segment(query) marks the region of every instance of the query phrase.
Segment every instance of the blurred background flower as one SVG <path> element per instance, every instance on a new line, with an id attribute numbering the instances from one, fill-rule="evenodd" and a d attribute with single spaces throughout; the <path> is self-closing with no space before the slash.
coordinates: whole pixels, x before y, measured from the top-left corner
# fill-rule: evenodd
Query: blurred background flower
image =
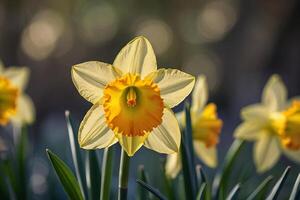
<path id="1" fill-rule="evenodd" d="M 272 73 L 279 73 L 288 87 L 290 97 L 299 95 L 300 51 L 300 0 L 277 0 L 245 1 L 231 0 L 195 1 L 178 1 L 154 0 L 149 2 L 134 0 L 124 1 L 118 0 L 106 1 L 102 0 L 72 1 L 44 0 L 45 1 L 23 0 L 14 1 L 8 0 L 1 0 L 0 5 L 0 57 L 7 66 L 20 65 L 30 66 L 31 76 L 26 92 L 31 96 L 36 107 L 36 123 L 30 127 L 30 138 L 32 142 L 32 150 L 37 158 L 32 163 L 40 162 L 45 168 L 44 172 L 38 171 L 38 167 L 32 167 L 33 174 L 31 186 L 34 199 L 45 198 L 65 199 L 64 193 L 58 185 L 44 153 L 44 149 L 48 147 L 64 156 L 71 150 L 66 144 L 67 134 L 63 113 L 68 108 L 79 123 L 90 104 L 80 97 L 72 83 L 70 74 L 71 66 L 88 60 L 100 60 L 111 63 L 121 47 L 134 36 L 142 34 L 149 38 L 157 54 L 158 66 L 176 67 L 193 75 L 206 74 L 210 92 L 210 100 L 218 105 L 218 112 L 224 124 L 219 145 L 219 158 L 223 158 L 224 152 L 233 140 L 232 133 L 240 121 L 239 112 L 242 107 L 259 101 L 262 87 Z M 132 165 L 132 170 L 136 169 L 138 164 L 145 163 L 145 168 L 152 175 L 151 180 L 158 188 L 162 183 L 156 178 L 161 175 L 155 171 L 157 160 L 161 156 L 145 149 L 137 153 Z M 258 183 L 261 177 L 248 176 L 254 168 L 249 161 L 251 151 L 245 151 L 249 154 L 240 158 L 239 162 L 247 161 L 250 167 L 244 172 L 250 187 L 253 182 Z M 284 158 L 270 173 L 277 175 L 287 165 L 297 166 L 292 162 Z M 45 179 L 49 181 L 47 187 L 42 185 Z M 129 183 L 135 185 L 135 180 L 133 176 Z M 174 109 L 179 112 L 182 105 Z M 68 156 L 63 160 L 72 161 Z"/>

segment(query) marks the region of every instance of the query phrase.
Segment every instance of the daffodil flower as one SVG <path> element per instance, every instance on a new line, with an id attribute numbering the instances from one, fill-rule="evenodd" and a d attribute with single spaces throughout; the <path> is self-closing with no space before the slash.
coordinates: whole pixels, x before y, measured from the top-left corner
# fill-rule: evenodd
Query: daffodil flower
<path id="1" fill-rule="evenodd" d="M 219 141 L 219 135 L 221 131 L 222 125 L 222 121 L 218 118 L 216 110 L 216 105 L 212 103 L 207 104 L 208 98 L 208 89 L 206 80 L 205 76 L 202 75 L 198 77 L 192 97 L 191 116 L 192 120 L 193 138 L 193 143 L 194 149 L 199 158 L 209 167 L 217 167 L 217 150 L 216 146 Z M 168 155 L 166 165 L 166 172 L 169 177 L 175 178 L 181 169 L 181 162 L 180 153 L 173 153 L 175 154 Z M 184 119 L 184 113 L 180 112 L 177 116 L 182 126 L 185 126 Z"/>
<path id="2" fill-rule="evenodd" d="M 30 97 L 24 94 L 24 90 L 28 81 L 29 73 L 28 68 L 24 67 L 9 67 L 6 70 L 0 61 L 0 100 L 1 98 L 0 105 L 0 125 L 7 125 L 11 121 L 13 125 L 20 126 L 24 124 L 31 124 L 34 120 L 34 107 Z"/>
<path id="3" fill-rule="evenodd" d="M 170 108 L 176 106 L 188 96 L 194 85 L 194 77 L 190 75 L 175 69 L 161 69 L 157 70 L 156 58 L 151 45 L 147 39 L 143 37 L 137 37 L 126 45 L 119 53 L 116 57 L 112 65 L 101 62 L 92 61 L 79 64 L 72 67 L 72 80 L 78 91 L 86 100 L 90 101 L 93 105 L 84 118 L 80 125 L 78 139 L 81 148 L 87 149 L 106 148 L 118 142 L 130 157 L 143 145 L 158 152 L 168 154 L 173 153 L 178 151 L 181 137 L 178 123 L 174 114 Z"/>
<path id="4" fill-rule="evenodd" d="M 255 142 L 254 149 L 254 161 L 258 172 L 263 172 L 274 166 L 279 159 L 282 152 L 283 154 L 294 160 L 300 162 L 300 101 L 294 99 L 291 104 L 287 100 L 287 90 L 279 75 L 273 75 L 269 80 L 263 90 L 262 98 L 262 102 L 260 103 L 248 106 L 242 109 L 241 114 L 243 121 L 243 123 L 239 125 L 235 131 L 234 136 L 237 138 Z"/>

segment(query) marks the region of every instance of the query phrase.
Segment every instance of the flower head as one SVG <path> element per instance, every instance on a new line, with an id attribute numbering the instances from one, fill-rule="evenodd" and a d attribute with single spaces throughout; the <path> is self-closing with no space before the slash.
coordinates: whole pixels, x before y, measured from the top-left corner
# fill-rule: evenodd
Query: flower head
<path id="1" fill-rule="evenodd" d="M 243 123 L 237 127 L 234 134 L 236 138 L 242 139 L 250 141 L 255 141 L 254 150 L 254 160 L 258 172 L 263 172 L 271 168 L 279 159 L 282 152 L 293 160 L 300 162 L 300 148 L 298 146 L 300 143 L 300 134 L 299 130 L 300 124 L 300 110 L 299 101 L 293 101 L 292 105 L 288 106 L 287 95 L 287 90 L 281 79 L 278 75 L 273 75 L 269 80 L 264 88 L 261 103 L 248 106 L 242 109 L 241 114 L 243 121 Z"/>
<path id="2" fill-rule="evenodd" d="M 29 124 L 33 122 L 34 118 L 34 109 L 33 104 L 30 98 L 23 92 L 27 83 L 28 78 L 29 74 L 28 68 L 24 67 L 9 67 L 6 70 L 0 62 L 0 124 L 5 125 L 11 121 L 15 125 L 20 126 L 25 123 Z"/>
<path id="3" fill-rule="evenodd" d="M 76 65 L 72 67 L 72 79 L 74 84 L 81 95 L 87 100 L 94 104 L 87 113 L 80 125 L 78 139 L 79 143 L 82 148 L 89 149 L 104 148 L 119 142 L 130 157 L 143 145 L 149 148 L 162 153 L 173 153 L 178 151 L 180 143 L 180 132 L 178 123 L 171 109 L 185 99 L 191 91 L 194 85 L 194 77 L 178 70 L 172 69 L 157 69 L 156 59 L 151 45 L 147 39 L 143 37 L 137 37 L 126 45 L 119 53 L 115 59 L 112 65 L 101 62 L 93 61 Z"/>
<path id="4" fill-rule="evenodd" d="M 193 144 L 195 151 L 197 155 L 207 166 L 212 167 L 217 167 L 217 151 L 216 146 L 219 141 L 219 137 L 223 123 L 221 119 L 218 118 L 216 104 L 212 103 L 207 104 L 208 98 L 208 89 L 206 80 L 205 76 L 202 75 L 198 77 L 192 96 L 191 119 L 192 117 Z M 166 166 L 166 172 L 169 176 L 174 178 L 178 173 L 181 169 L 180 154 L 173 154 L 168 156 Z M 183 127 L 184 125 L 184 113 L 182 112 L 177 115 Z"/>

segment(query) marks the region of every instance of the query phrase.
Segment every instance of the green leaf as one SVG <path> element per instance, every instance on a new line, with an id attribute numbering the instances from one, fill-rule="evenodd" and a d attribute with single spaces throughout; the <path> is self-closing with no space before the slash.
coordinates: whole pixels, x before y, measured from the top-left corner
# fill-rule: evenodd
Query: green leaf
<path id="1" fill-rule="evenodd" d="M 193 146 L 192 137 L 192 125 L 190 111 L 190 107 L 189 103 L 185 103 L 185 109 L 186 125 L 184 134 L 182 134 L 181 145 L 180 149 L 181 153 L 182 164 L 182 168 L 184 179 L 185 190 L 186 198 L 189 199 L 195 199 L 196 197 L 197 183 L 197 178 L 195 166 Z"/>
<path id="2" fill-rule="evenodd" d="M 111 147 L 107 148 L 104 149 L 103 159 L 102 164 L 101 175 L 101 185 L 100 196 L 100 200 L 109 200 L 110 195 L 111 183 L 113 168 L 113 166 L 114 150 L 112 145 Z"/>
<path id="3" fill-rule="evenodd" d="M 144 169 L 144 166 L 142 165 L 141 164 L 138 168 L 138 179 L 148 184 L 149 183 L 149 179 L 147 174 L 146 173 Z M 139 199 L 142 200 L 146 199 L 150 199 L 150 196 L 148 191 L 146 191 L 140 187 L 138 189 Z"/>
<path id="4" fill-rule="evenodd" d="M 79 184 L 76 179 L 70 168 L 56 155 L 50 151 L 51 150 L 46 149 L 47 154 L 50 161 L 60 181 L 63 186 L 65 191 L 68 195 L 70 199 L 75 200 L 84 200 L 83 195 L 80 189 Z"/>
<path id="5" fill-rule="evenodd" d="M 13 188 L 12 184 L 14 183 L 14 184 L 16 183 L 14 174 L 12 172 L 12 166 L 7 163 L 8 162 L 10 162 L 6 160 L 0 160 L 0 199 L 12 199 L 14 198 L 12 192 L 13 192 Z"/>
<path id="6" fill-rule="evenodd" d="M 165 162 L 161 162 L 160 163 L 160 170 L 162 174 L 163 187 L 164 190 L 163 190 L 169 200 L 173 200 L 177 199 L 175 197 L 176 195 L 174 191 L 173 192 L 173 188 L 174 180 L 166 175 L 166 171 L 165 167 L 164 167 L 166 163 L 165 163 L 166 160 L 163 161 Z M 153 195 L 149 196 L 152 197 L 152 196 Z"/>
<path id="7" fill-rule="evenodd" d="M 234 162 L 242 147 L 244 143 L 244 141 L 242 140 L 238 140 L 236 139 L 232 144 L 226 155 L 221 169 L 217 174 L 213 182 L 213 195 L 214 199 L 220 199 L 218 198 L 224 199 L 227 187 L 230 174 L 233 167 Z"/>
<path id="8" fill-rule="evenodd" d="M 80 149 L 77 139 L 77 130 L 75 133 L 74 124 L 72 120 L 71 115 L 69 111 L 65 111 L 65 115 L 67 126 L 69 139 L 71 150 L 73 163 L 75 168 L 75 171 L 78 183 L 79 183 L 80 189 L 82 193 L 85 196 L 87 196 L 87 188 L 84 171 L 84 168 L 81 156 Z"/>
<path id="9" fill-rule="evenodd" d="M 100 169 L 97 157 L 96 151 L 94 150 L 88 150 L 90 151 L 86 151 L 86 180 L 88 192 L 88 199 L 91 200 L 98 200 L 100 196 L 101 175 Z"/>
<path id="10" fill-rule="evenodd" d="M 268 176 L 265 180 L 264 178 L 264 181 L 252 192 L 247 199 L 248 200 L 252 200 L 259 199 L 265 192 L 268 186 L 272 180 L 273 178 L 272 176 Z"/>
<path id="11" fill-rule="evenodd" d="M 137 183 L 141 184 L 139 185 L 141 186 L 145 189 L 152 193 L 154 196 L 161 200 L 167 200 L 167 198 L 163 195 L 160 193 L 160 191 L 146 183 L 140 180 L 137 180 Z"/>
<path id="12" fill-rule="evenodd" d="M 27 195 L 27 187 L 26 189 L 27 183 L 27 178 L 26 174 L 27 168 L 26 162 L 28 149 L 27 148 L 28 139 L 27 138 L 27 131 L 25 127 L 22 127 L 20 131 L 20 138 L 18 138 L 18 142 L 16 147 L 17 171 L 18 169 L 17 174 L 18 174 L 17 179 L 19 186 L 19 190 L 16 195 L 17 195 L 19 199 L 26 199 Z"/>
<path id="13" fill-rule="evenodd" d="M 279 180 L 277 181 L 272 190 L 266 199 L 267 200 L 273 200 L 277 198 L 280 191 L 285 181 L 290 170 L 290 169 L 289 165 L 284 171 Z"/>
<path id="14" fill-rule="evenodd" d="M 299 185 L 300 183 L 300 174 L 298 174 L 297 178 L 293 187 L 291 194 L 289 198 L 289 200 L 295 200 L 300 199 Z"/>
<path id="15" fill-rule="evenodd" d="M 200 200 L 204 198 L 203 197 L 205 194 L 204 195 L 206 187 L 206 183 L 204 183 L 206 182 L 202 183 L 199 190 L 197 195 L 196 200 Z"/>
<path id="16" fill-rule="evenodd" d="M 207 176 L 204 171 L 202 167 L 200 166 L 202 165 L 197 165 L 196 167 L 196 171 L 197 175 L 198 185 L 199 185 L 203 186 L 201 185 L 205 184 L 205 190 L 202 192 L 205 192 L 201 195 L 205 198 L 203 199 L 210 200 L 211 198 L 211 188 L 207 178 Z M 201 190 L 201 187 L 200 188 Z"/>
<path id="17" fill-rule="evenodd" d="M 227 200 L 232 200 L 237 199 L 238 194 L 240 190 L 240 184 L 237 184 L 230 192 L 226 199 Z"/>

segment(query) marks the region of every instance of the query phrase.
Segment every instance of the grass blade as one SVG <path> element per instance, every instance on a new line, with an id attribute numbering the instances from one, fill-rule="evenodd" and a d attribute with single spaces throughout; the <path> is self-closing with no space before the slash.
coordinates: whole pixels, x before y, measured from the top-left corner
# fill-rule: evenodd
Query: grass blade
<path id="1" fill-rule="evenodd" d="M 138 172 L 138 176 L 139 180 L 143 181 L 143 182 L 148 184 L 149 183 L 149 179 L 147 174 L 146 173 L 144 169 L 144 167 L 142 164 L 140 167 L 139 165 Z M 145 191 L 143 188 L 139 187 L 138 190 L 138 194 L 139 194 L 138 196 L 140 200 L 149 199 L 150 199 L 150 197 L 149 192 Z"/>
<path id="2" fill-rule="evenodd" d="M 273 200 L 277 198 L 280 191 L 285 181 L 290 170 L 290 169 L 289 165 L 284 171 L 280 178 L 276 183 L 272 190 L 266 199 L 267 200 Z"/>
<path id="3" fill-rule="evenodd" d="M 59 179 L 70 199 L 75 200 L 84 200 L 83 195 L 80 189 L 79 184 L 76 179 L 70 168 L 56 155 L 50 151 L 51 150 L 46 149 L 47 154 L 50 161 Z"/>
<path id="4" fill-rule="evenodd" d="M 186 124 L 185 131 L 181 140 L 181 146 L 180 150 L 181 152 L 182 166 L 182 170 L 183 172 L 185 189 L 186 199 L 195 199 L 196 197 L 197 183 L 197 178 L 195 166 L 194 155 L 192 137 L 192 127 L 190 111 L 190 107 L 189 103 L 185 103 L 185 110 Z"/>
<path id="5" fill-rule="evenodd" d="M 230 173 L 235 160 L 241 149 L 244 143 L 244 141 L 240 140 L 235 140 L 228 151 L 225 157 L 222 168 L 216 176 L 213 183 L 213 195 L 214 199 L 220 199 L 218 198 L 224 199 L 227 187 L 227 180 L 229 180 Z"/>
<path id="6" fill-rule="evenodd" d="M 237 184 L 230 192 L 226 199 L 227 200 L 232 200 L 237 199 L 238 194 L 240 190 L 240 184 Z"/>
<path id="7" fill-rule="evenodd" d="M 167 198 L 160 193 L 159 190 L 158 190 L 155 188 L 154 188 L 148 184 L 140 180 L 137 180 L 137 183 L 145 189 L 152 193 L 154 196 L 161 200 L 167 200 Z"/>
<path id="8" fill-rule="evenodd" d="M 295 200 L 300 199 L 299 185 L 300 183 L 300 174 L 298 174 L 297 178 L 293 187 L 291 194 L 289 198 L 289 200 Z"/>
<path id="9" fill-rule="evenodd" d="M 100 195 L 100 190 L 101 176 L 100 169 L 97 157 L 96 151 L 94 150 L 88 150 L 90 151 L 86 151 L 86 180 L 88 192 L 88 199 L 91 200 L 95 200 L 99 199 Z"/>
<path id="10" fill-rule="evenodd" d="M 27 168 L 26 162 L 27 156 L 27 145 L 28 141 L 27 136 L 27 132 L 25 127 L 23 127 L 22 129 L 21 127 L 20 139 L 19 137 L 18 143 L 16 147 L 17 170 L 19 171 L 17 172 L 18 176 L 17 179 L 19 186 L 20 191 L 19 189 L 17 196 L 20 197 L 25 200 L 27 196 L 27 187 L 26 189 L 27 183 L 27 178 L 26 174 Z"/>
<path id="11" fill-rule="evenodd" d="M 101 175 L 101 185 L 100 196 L 100 200 L 109 200 L 110 198 L 111 179 L 112 179 L 113 166 L 114 150 L 112 145 L 111 147 L 107 148 L 104 149 L 103 159 L 102 164 Z"/>
<path id="12" fill-rule="evenodd" d="M 263 193 L 265 193 L 266 190 L 268 186 L 271 182 L 273 179 L 273 177 L 272 176 L 268 176 L 250 195 L 247 199 L 248 200 L 254 200 L 260 198 Z"/>
<path id="13" fill-rule="evenodd" d="M 196 200 L 200 200 L 203 199 L 206 187 L 206 183 L 202 183 L 199 190 L 197 195 Z"/>
<path id="14" fill-rule="evenodd" d="M 71 149 L 73 164 L 74 164 L 76 176 L 80 187 L 81 192 L 87 196 L 87 187 L 86 182 L 84 176 L 85 176 L 84 172 L 84 168 L 81 156 L 80 149 L 80 148 L 77 141 L 77 131 L 75 131 L 73 122 L 71 118 L 70 113 L 69 111 L 65 111 L 65 116 L 67 125 L 69 140 Z"/>

